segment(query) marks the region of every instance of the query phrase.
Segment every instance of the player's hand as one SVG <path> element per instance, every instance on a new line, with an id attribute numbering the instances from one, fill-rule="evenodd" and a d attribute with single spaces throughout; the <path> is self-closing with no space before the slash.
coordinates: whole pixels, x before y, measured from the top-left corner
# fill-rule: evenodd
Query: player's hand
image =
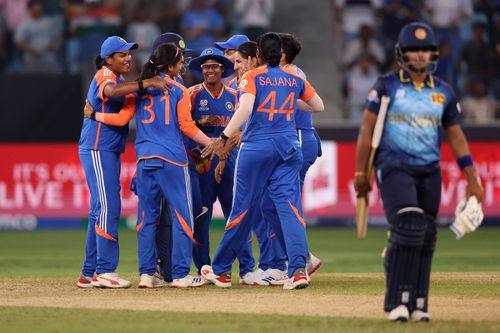
<path id="1" fill-rule="evenodd" d="M 467 198 L 474 196 L 476 197 L 478 202 L 482 203 L 484 194 L 482 186 L 478 177 L 474 176 L 475 177 L 470 177 L 470 180 L 468 177 L 468 182 L 466 190 L 467 196 Z"/>
<path id="2" fill-rule="evenodd" d="M 226 161 L 224 160 L 219 162 L 215 170 L 215 176 L 216 182 L 220 184 L 221 182 L 221 178 L 223 173 L 224 167 L 225 169 Z"/>
<path id="3" fill-rule="evenodd" d="M 87 99 L 85 102 L 84 110 L 83 108 L 83 113 L 85 118 L 90 118 L 92 113 L 94 110 L 92 106 Z"/>
<path id="4" fill-rule="evenodd" d="M 220 138 L 216 138 L 218 139 L 211 140 L 211 141 L 202 151 L 202 157 L 204 158 L 208 158 L 213 159 L 213 155 L 215 154 L 219 154 L 223 148 L 225 144 L 224 140 Z"/>
<path id="5" fill-rule="evenodd" d="M 368 180 L 366 175 L 356 175 L 354 181 L 354 186 L 356 193 L 356 197 L 358 198 L 365 197 L 371 189 L 371 185 L 369 181 Z"/>
<path id="6" fill-rule="evenodd" d="M 236 135 L 235 135 L 229 138 L 228 141 L 228 145 L 230 145 L 232 147 L 239 146 L 241 143 L 241 133 Z"/>
<path id="7" fill-rule="evenodd" d="M 144 88 L 148 88 L 150 87 L 161 90 L 167 90 L 169 87 L 168 80 L 163 78 L 158 77 L 160 76 L 156 76 L 154 77 L 143 81 Z"/>
<path id="8" fill-rule="evenodd" d="M 201 118 L 196 121 L 196 124 L 200 126 L 220 126 L 220 120 L 217 116 L 213 115 L 209 115 Z"/>

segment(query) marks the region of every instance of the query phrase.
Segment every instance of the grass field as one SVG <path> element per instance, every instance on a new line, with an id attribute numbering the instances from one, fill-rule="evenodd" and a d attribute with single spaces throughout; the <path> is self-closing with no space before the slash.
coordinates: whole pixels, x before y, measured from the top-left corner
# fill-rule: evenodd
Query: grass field
<path id="1" fill-rule="evenodd" d="M 500 228 L 483 228 L 459 241 L 454 240 L 452 233 L 444 228 L 440 230 L 432 277 L 430 308 L 433 321 L 429 324 L 418 323 L 398 324 L 386 322 L 382 307 L 384 287 L 381 253 L 386 241 L 386 233 L 380 229 L 369 230 L 367 240 L 356 241 L 354 229 L 335 228 L 321 229 L 310 228 L 309 232 L 310 246 L 313 252 L 323 260 L 323 266 L 313 277 L 313 283 L 310 288 L 298 291 L 285 291 L 279 288 L 237 286 L 237 273 L 233 274 L 234 287 L 230 290 L 222 290 L 212 286 L 189 290 L 140 290 L 136 288 L 138 281 L 135 233 L 123 230 L 120 235 L 121 257 L 118 272 L 133 281 L 133 288 L 126 290 L 80 290 L 74 286 L 82 264 L 85 232 L 75 231 L 0 232 L 0 332 L 87 332 L 93 330 L 115 332 L 150 332 L 157 329 L 166 332 L 204 332 L 215 330 L 227 332 L 255 332 L 272 330 L 294 332 L 500 332 Z M 212 234 L 212 242 L 217 243 L 221 236 L 221 231 L 215 230 Z"/>

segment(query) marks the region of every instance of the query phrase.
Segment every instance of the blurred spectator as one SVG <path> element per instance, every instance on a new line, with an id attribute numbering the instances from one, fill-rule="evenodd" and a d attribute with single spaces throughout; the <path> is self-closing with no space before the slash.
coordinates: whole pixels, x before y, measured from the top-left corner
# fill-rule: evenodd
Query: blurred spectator
<path id="1" fill-rule="evenodd" d="M 242 30 L 242 34 L 246 35 L 251 40 L 255 40 L 262 34 L 269 31 L 275 8 L 275 0 L 235 0 L 235 13 L 238 19 L 237 20 Z"/>
<path id="2" fill-rule="evenodd" d="M 426 9 L 429 15 L 429 22 L 433 29 L 438 43 L 446 42 L 450 48 L 450 59 L 454 67 L 457 63 L 462 45 L 461 37 L 459 31 L 459 27 L 462 21 L 473 14 L 472 0 L 426 0 L 425 3 Z"/>
<path id="3" fill-rule="evenodd" d="M 355 62 L 353 68 L 347 73 L 347 87 L 348 109 L 348 119 L 351 124 L 358 125 L 360 124 L 362 114 L 366 98 L 377 79 L 380 73 L 379 72 L 371 54 L 366 53 L 362 53 Z"/>
<path id="4" fill-rule="evenodd" d="M 22 52 L 23 64 L 23 71 L 27 73 L 55 73 L 61 70 L 57 56 L 57 50 L 61 42 L 61 35 L 59 30 L 54 26 L 54 22 L 48 17 L 44 15 L 44 8 L 41 0 L 30 0 L 28 3 L 29 17 L 20 23 L 15 32 L 14 40 L 17 48 Z"/>
<path id="5" fill-rule="evenodd" d="M 464 75 L 463 77 L 467 80 L 481 80 L 487 78 L 488 74 L 488 53 L 489 47 L 485 39 L 485 26 L 483 22 L 478 21 L 473 24 L 473 39 L 465 43 L 461 51 L 460 58 L 462 63 L 465 67 Z"/>
<path id="6" fill-rule="evenodd" d="M 399 33 L 403 26 L 409 23 L 420 20 L 421 12 L 419 1 L 409 0 L 387 0 L 383 9 L 382 31 L 384 36 L 389 39 L 388 44 L 394 45 Z"/>
<path id="7" fill-rule="evenodd" d="M 437 77 L 447 82 L 451 82 L 452 76 L 451 72 L 452 68 L 449 51 L 449 45 L 445 42 L 440 44 L 439 45 L 438 49 L 439 57 L 436 71 L 433 74 Z"/>
<path id="8" fill-rule="evenodd" d="M 462 99 L 460 103 L 464 121 L 476 124 L 489 124 L 494 120 L 500 116 L 500 106 L 499 102 L 487 94 L 486 82 L 479 80 L 475 80 L 471 81 L 470 88 L 471 94 Z"/>
<path id="9" fill-rule="evenodd" d="M 215 40 L 223 35 L 225 24 L 224 18 L 214 9 L 208 6 L 207 0 L 193 0 L 192 4 L 188 10 L 183 15 L 181 19 L 181 34 L 185 39 L 186 43 L 193 51 L 193 57 L 197 56 L 206 48 L 212 47 Z"/>
<path id="10" fill-rule="evenodd" d="M 377 29 L 379 25 L 377 17 L 378 16 L 378 12 L 382 7 L 382 0 L 332 0 L 334 4 L 335 16 L 334 24 L 340 24 L 343 38 L 343 45 L 348 45 L 352 40 L 356 38 L 358 33 L 360 30 L 362 25 L 366 25 Z"/>
<path id="11" fill-rule="evenodd" d="M 95 57 L 100 53 L 100 46 L 105 39 L 111 35 L 118 35 L 120 31 L 122 21 L 116 8 L 99 0 L 86 0 L 82 1 L 72 0 L 67 5 L 65 14 L 68 21 L 68 31 L 70 38 L 67 42 L 67 60 L 70 73 L 80 73 L 84 76 L 83 81 L 83 87 L 88 86 L 95 70 Z"/>
<path id="12" fill-rule="evenodd" d="M 139 47 L 134 53 L 133 59 L 135 68 L 131 69 L 138 74 L 142 67 L 149 59 L 153 42 L 161 33 L 156 23 L 149 19 L 147 8 L 144 2 L 139 2 L 135 10 L 135 19 L 127 27 L 125 36 L 126 40 L 138 43 Z"/>
<path id="13" fill-rule="evenodd" d="M 491 65 L 490 78 L 490 87 L 494 97 L 498 100 L 500 100 L 500 14 L 497 14 L 494 20 L 493 31 L 490 42 L 490 55 L 491 59 L 490 61 Z"/>
<path id="14" fill-rule="evenodd" d="M 29 17 L 27 5 L 29 0 L 0 0 L 0 14 L 4 22 L 3 26 L 0 30 L 3 31 L 1 38 L 2 42 L 1 46 L 3 55 L 3 59 L 4 65 L 10 61 L 16 61 L 17 55 L 14 44 L 13 36 L 14 32 L 22 21 Z"/>
<path id="15" fill-rule="evenodd" d="M 342 59 L 342 63 L 345 68 L 351 68 L 361 55 L 366 53 L 369 54 L 376 63 L 377 66 L 380 70 L 385 64 L 386 60 L 385 51 L 383 47 L 376 39 L 372 37 L 372 28 L 366 25 L 362 25 L 359 33 L 359 37 L 351 41 L 347 46 L 344 52 Z"/>

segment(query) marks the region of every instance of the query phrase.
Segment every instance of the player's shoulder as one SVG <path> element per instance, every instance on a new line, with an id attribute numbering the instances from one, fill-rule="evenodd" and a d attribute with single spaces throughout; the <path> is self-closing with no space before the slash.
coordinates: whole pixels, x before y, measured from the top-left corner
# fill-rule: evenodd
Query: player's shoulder
<path id="1" fill-rule="evenodd" d="M 200 83 L 198 84 L 196 84 L 188 88 L 188 92 L 190 96 L 193 96 L 197 94 L 203 90 L 204 89 L 202 84 Z"/>
<path id="2" fill-rule="evenodd" d="M 263 65 L 253 69 L 252 69 L 246 72 L 242 77 L 242 79 L 250 79 L 254 78 L 258 75 L 263 74 L 268 72 L 268 68 L 267 65 Z"/>
<path id="3" fill-rule="evenodd" d="M 98 81 L 105 80 L 109 80 L 116 81 L 117 77 L 115 73 L 108 68 L 104 66 L 97 71 L 95 75 L 95 79 Z"/>
<path id="4" fill-rule="evenodd" d="M 453 89 L 447 82 L 440 78 L 434 76 L 430 76 L 430 78 L 433 82 L 434 88 L 438 90 L 441 90 L 446 93 L 452 94 L 454 95 L 455 94 Z"/>
<path id="5" fill-rule="evenodd" d="M 225 91 L 226 91 L 231 94 L 235 96 L 237 92 L 237 91 L 229 86 L 225 86 Z"/>
<path id="6" fill-rule="evenodd" d="M 307 79 L 305 73 L 297 66 L 293 64 L 289 64 L 281 67 L 283 71 L 287 73 L 292 75 L 297 76 L 303 79 Z"/>

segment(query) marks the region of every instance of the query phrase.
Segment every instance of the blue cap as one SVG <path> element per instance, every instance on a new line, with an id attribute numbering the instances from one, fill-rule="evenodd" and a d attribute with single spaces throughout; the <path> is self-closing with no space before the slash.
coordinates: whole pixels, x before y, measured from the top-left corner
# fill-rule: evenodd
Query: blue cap
<path id="1" fill-rule="evenodd" d="M 129 50 L 138 48 L 138 43 L 129 43 L 124 39 L 118 36 L 111 36 L 104 41 L 101 46 L 100 56 L 104 59 L 106 57 L 111 55 L 116 52 L 121 52 Z"/>
<path id="2" fill-rule="evenodd" d="M 437 48 L 436 40 L 434 34 L 432 30 L 427 24 L 420 22 L 414 22 L 404 26 L 400 32 L 398 39 L 397 47 L 403 49 L 410 47 L 432 47 Z"/>
<path id="3" fill-rule="evenodd" d="M 248 37 L 245 35 L 237 34 L 239 35 L 234 35 L 231 37 L 225 42 L 215 42 L 214 45 L 217 48 L 221 50 L 232 49 L 236 49 L 242 44 L 250 41 Z"/>
<path id="4" fill-rule="evenodd" d="M 228 77 L 234 73 L 234 64 L 229 59 L 225 57 L 222 51 L 216 48 L 208 48 L 203 50 L 200 56 L 192 59 L 189 64 L 189 68 L 191 72 L 199 78 L 203 80 L 203 76 L 201 66 L 205 61 L 209 59 L 213 59 L 217 61 L 223 65 L 224 71 L 222 74 L 222 78 Z"/>
<path id="5" fill-rule="evenodd" d="M 193 50 L 187 48 L 184 39 L 179 35 L 175 33 L 169 32 L 162 34 L 155 39 L 152 46 L 151 53 L 155 53 L 154 52 L 159 45 L 167 43 L 172 43 L 176 45 L 182 52 L 189 52 Z"/>

